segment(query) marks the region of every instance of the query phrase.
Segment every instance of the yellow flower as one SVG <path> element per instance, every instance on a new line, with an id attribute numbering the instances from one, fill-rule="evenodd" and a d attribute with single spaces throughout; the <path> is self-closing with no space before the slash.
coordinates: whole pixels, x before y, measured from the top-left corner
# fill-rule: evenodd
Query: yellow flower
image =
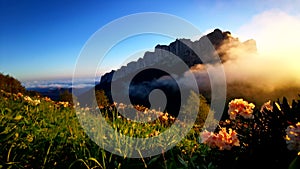
<path id="1" fill-rule="evenodd" d="M 13 119 L 17 121 L 18 121 L 22 119 L 24 117 L 20 115 L 18 115 Z"/>
<path id="2" fill-rule="evenodd" d="M 64 107 L 68 107 L 69 106 L 69 102 L 66 102 L 60 101 L 56 104 L 63 106 Z"/>
<path id="3" fill-rule="evenodd" d="M 40 100 L 34 100 L 28 96 L 25 96 L 24 99 L 26 102 L 33 106 L 38 106 L 36 105 L 40 104 Z"/>
<path id="4" fill-rule="evenodd" d="M 30 134 L 28 134 L 27 137 L 26 137 L 28 142 L 32 142 L 34 138 L 34 136 Z"/>
<path id="5" fill-rule="evenodd" d="M 35 100 L 31 101 L 31 104 L 34 106 L 38 106 L 36 105 L 40 104 L 40 100 Z"/>
<path id="6" fill-rule="evenodd" d="M 24 99 L 24 100 L 28 102 L 32 101 L 32 100 L 29 96 L 25 96 Z"/>

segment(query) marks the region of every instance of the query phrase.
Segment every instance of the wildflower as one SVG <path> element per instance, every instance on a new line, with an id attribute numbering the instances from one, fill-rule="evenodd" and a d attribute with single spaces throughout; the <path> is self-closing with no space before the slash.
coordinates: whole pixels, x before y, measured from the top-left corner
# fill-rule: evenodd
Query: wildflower
<path id="1" fill-rule="evenodd" d="M 207 144 L 209 147 L 214 148 L 218 147 L 221 150 L 232 150 L 230 149 L 234 146 L 240 146 L 239 140 L 237 136 L 237 134 L 235 130 L 229 129 L 227 133 L 226 128 L 221 128 L 221 129 L 218 134 L 212 133 L 214 132 L 203 131 L 200 136 L 202 141 L 202 143 Z"/>
<path id="2" fill-rule="evenodd" d="M 39 104 L 40 104 L 40 100 L 33 100 L 31 103 L 31 105 L 36 106 Z"/>
<path id="3" fill-rule="evenodd" d="M 228 134 L 226 131 L 226 128 L 222 128 L 220 132 L 219 131 L 219 136 L 221 136 L 223 142 L 222 143 L 223 147 L 219 145 L 220 149 L 224 148 L 228 150 L 230 150 L 232 146 L 240 146 L 236 131 L 231 129 L 230 127 Z"/>
<path id="4" fill-rule="evenodd" d="M 273 105 L 272 107 L 271 102 L 269 99 L 269 101 L 263 104 L 260 110 L 260 112 L 263 112 L 265 109 L 272 112 L 273 110 Z"/>
<path id="5" fill-rule="evenodd" d="M 26 137 L 28 142 L 32 142 L 34 138 L 34 136 L 30 134 L 28 134 L 27 137 Z"/>
<path id="6" fill-rule="evenodd" d="M 18 121 L 22 119 L 24 117 L 20 115 L 18 115 L 13 119 L 17 121 Z"/>
<path id="7" fill-rule="evenodd" d="M 159 135 L 161 133 L 159 131 L 155 131 L 151 133 L 150 132 L 149 137 L 154 137 Z"/>
<path id="8" fill-rule="evenodd" d="M 51 98 L 47 97 L 46 97 L 43 99 L 47 102 L 51 102 L 52 101 Z"/>
<path id="9" fill-rule="evenodd" d="M 170 115 L 170 120 L 173 121 L 175 121 L 175 117 L 171 116 Z"/>
<path id="10" fill-rule="evenodd" d="M 164 121 L 168 121 L 168 116 L 167 115 L 169 114 L 164 114 L 166 115 L 161 116 L 161 119 Z"/>
<path id="11" fill-rule="evenodd" d="M 63 137 L 61 138 L 65 137 L 65 135 L 62 131 L 59 135 L 59 137 Z"/>
<path id="12" fill-rule="evenodd" d="M 164 114 L 165 113 L 159 111 L 155 113 L 159 116 L 163 116 Z"/>
<path id="13" fill-rule="evenodd" d="M 33 106 L 38 106 L 36 105 L 40 104 L 40 100 L 34 100 L 28 96 L 25 96 L 24 99 L 27 103 Z"/>
<path id="14" fill-rule="evenodd" d="M 126 107 L 126 105 L 122 103 L 119 103 L 118 108 L 118 110 L 122 109 L 123 111 Z"/>
<path id="15" fill-rule="evenodd" d="M 201 137 L 200 137 L 202 142 L 204 143 L 208 143 L 208 141 L 207 140 L 211 138 L 214 134 L 213 132 L 210 132 L 206 130 L 202 132 L 201 133 Z"/>
<path id="16" fill-rule="evenodd" d="M 295 150 L 299 152 L 300 152 L 300 122 L 298 122 L 295 126 L 293 125 L 288 126 L 286 130 L 285 130 L 287 135 L 286 135 L 285 139 L 287 144 L 287 148 L 290 150 Z"/>
<path id="17" fill-rule="evenodd" d="M 69 106 L 69 102 L 64 102 L 60 101 L 59 100 L 58 105 L 62 105 L 64 107 L 68 107 Z"/>
<path id="18" fill-rule="evenodd" d="M 253 103 L 247 103 L 249 102 L 242 100 L 244 99 L 234 99 L 229 103 L 229 107 L 228 114 L 230 115 L 230 119 L 235 119 L 237 115 L 240 115 L 244 117 L 245 118 L 253 118 L 253 110 L 255 106 Z"/>
<path id="19" fill-rule="evenodd" d="M 17 94 L 18 97 L 23 97 L 23 94 L 19 92 Z"/>
<path id="20" fill-rule="evenodd" d="M 19 136 L 19 133 L 15 133 L 15 139 L 14 137 L 15 141 Z"/>
<path id="21" fill-rule="evenodd" d="M 32 100 L 29 96 L 25 96 L 24 99 L 24 100 L 28 102 L 32 101 Z"/>

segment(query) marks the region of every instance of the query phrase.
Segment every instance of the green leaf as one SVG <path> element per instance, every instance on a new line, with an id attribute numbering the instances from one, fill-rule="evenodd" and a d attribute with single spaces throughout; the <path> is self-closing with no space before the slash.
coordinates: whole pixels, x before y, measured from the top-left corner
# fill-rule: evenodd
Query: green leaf
<path id="1" fill-rule="evenodd" d="M 9 140 L 13 135 L 14 137 L 14 135 L 16 131 L 15 132 L 15 127 L 9 129 L 8 128 L 4 129 L 6 130 L 0 133 L 0 138 L 1 142 L 3 142 Z"/>
<path id="2" fill-rule="evenodd" d="M 13 112 L 12 111 L 11 109 L 7 108 L 3 109 L 5 110 L 9 113 Z"/>
<path id="3" fill-rule="evenodd" d="M 299 169 L 300 167 L 300 160 L 298 155 L 290 164 L 288 169 Z"/>
<path id="4" fill-rule="evenodd" d="M 184 162 L 184 158 L 183 160 L 178 154 L 178 159 L 181 164 L 185 166 L 183 167 L 186 167 L 187 169 L 188 165 L 188 164 L 185 160 Z"/>
<path id="5" fill-rule="evenodd" d="M 157 161 L 158 160 L 160 156 L 158 155 L 154 157 L 149 161 L 148 165 L 152 164 L 152 163 Z"/>

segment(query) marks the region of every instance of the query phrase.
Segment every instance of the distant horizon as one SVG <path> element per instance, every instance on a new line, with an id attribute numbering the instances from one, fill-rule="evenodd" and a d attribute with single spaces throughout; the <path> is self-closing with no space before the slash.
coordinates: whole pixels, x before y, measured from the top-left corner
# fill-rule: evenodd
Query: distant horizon
<path id="1" fill-rule="evenodd" d="M 97 78 L 99 79 L 89 78 L 82 78 L 81 82 L 77 80 L 76 83 L 74 83 L 72 82 L 72 78 L 53 79 L 49 80 L 50 79 L 44 80 L 21 81 L 21 83 L 26 89 L 39 88 L 79 88 L 92 87 L 96 84 L 100 83 L 100 79 L 101 77 Z"/>

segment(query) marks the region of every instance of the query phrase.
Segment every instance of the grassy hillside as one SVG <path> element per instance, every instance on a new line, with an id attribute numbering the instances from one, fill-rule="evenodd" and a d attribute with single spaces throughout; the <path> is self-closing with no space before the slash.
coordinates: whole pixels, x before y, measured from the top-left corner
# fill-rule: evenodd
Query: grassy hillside
<path id="1" fill-rule="evenodd" d="M 251 103 L 241 99 L 234 99 L 229 102 L 224 112 L 223 117 L 215 131 L 209 130 L 212 124 L 217 123 L 213 118 L 213 113 L 209 113 L 209 105 L 204 97 L 192 93 L 184 110 L 187 116 L 190 111 L 197 111 L 198 115 L 188 134 L 171 149 L 151 157 L 130 158 L 113 154 L 103 149 L 90 139 L 87 134 L 88 130 L 89 136 L 101 134 L 102 127 L 97 127 L 97 121 L 101 115 L 114 131 L 130 137 L 149 138 L 158 136 L 166 132 L 173 125 L 176 118 L 166 113 L 148 109 L 142 106 L 134 106 L 134 108 L 142 112 L 141 116 L 147 116 L 151 114 L 160 116 L 152 122 L 139 123 L 121 116 L 120 111 L 129 111 L 133 106 L 119 103 L 112 105 L 105 102 L 95 108 L 83 106 L 75 110 L 72 104 L 66 101 L 53 101 L 46 97 L 28 95 L 19 91 L 13 92 L 6 90 L 0 89 L 0 168 L 131 168 L 191 168 L 204 169 L 273 168 L 287 168 L 300 150 L 300 104 L 300 100 L 290 100 L 290 103 L 285 97 L 281 100 L 271 101 L 261 105 Z M 128 145 L 119 141 L 116 133 L 105 137 L 96 137 L 102 139 L 103 146 L 111 146 L 116 150 L 121 150 L 120 146 Z M 199 109 L 192 106 L 200 99 Z M 105 98 L 104 93 L 98 93 L 97 97 Z M 187 125 L 183 120 L 178 123 L 183 127 Z M 300 164 L 296 160 L 290 168 Z M 111 142 L 111 138 L 117 138 L 117 142 Z M 129 151 L 138 147 L 126 147 Z M 87 124 L 84 130 L 80 124 Z M 165 141 L 163 137 L 157 144 Z M 179 136 L 181 130 L 177 127 Z M 127 153 L 120 151 L 121 155 Z M 204 126 L 205 119 L 208 123 Z M 140 113 L 136 111 L 130 113 Z M 169 138 L 171 143 L 173 139 Z"/>

